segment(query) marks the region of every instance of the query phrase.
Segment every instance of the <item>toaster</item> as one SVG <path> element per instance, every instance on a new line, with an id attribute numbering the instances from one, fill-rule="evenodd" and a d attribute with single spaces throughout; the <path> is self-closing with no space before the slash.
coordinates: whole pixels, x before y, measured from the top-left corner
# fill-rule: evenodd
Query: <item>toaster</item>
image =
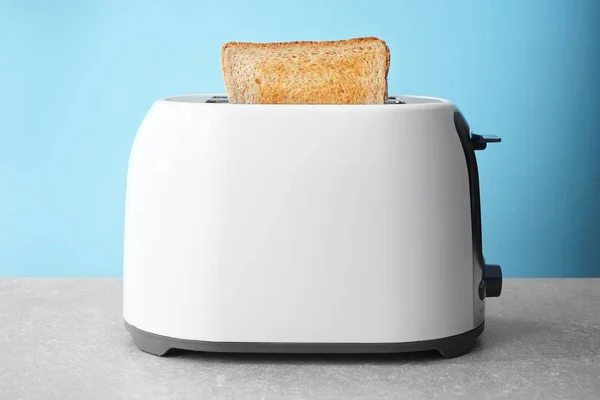
<path id="1" fill-rule="evenodd" d="M 172 349 L 217 352 L 296 353 L 388 353 L 433 350 L 448 358 L 468 353 L 484 329 L 486 297 L 499 297 L 502 287 L 501 266 L 485 263 L 482 247 L 479 179 L 476 152 L 501 139 L 472 133 L 461 111 L 447 99 L 419 96 L 392 96 L 382 105 L 316 105 L 230 104 L 225 95 L 172 96 L 153 103 L 133 141 L 128 167 L 125 207 L 123 286 L 123 318 L 135 344 L 141 351 L 160 356 Z"/>

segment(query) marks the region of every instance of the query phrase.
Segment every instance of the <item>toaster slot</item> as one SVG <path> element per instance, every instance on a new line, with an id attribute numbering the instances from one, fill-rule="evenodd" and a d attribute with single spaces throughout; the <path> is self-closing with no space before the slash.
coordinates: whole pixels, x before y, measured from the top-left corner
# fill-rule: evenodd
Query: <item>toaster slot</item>
<path id="1" fill-rule="evenodd" d="M 226 96 L 212 96 L 210 99 L 206 100 L 206 103 L 228 103 L 228 97 Z M 385 104 L 405 104 L 405 102 L 401 100 L 400 99 L 399 97 L 395 96 L 391 96 L 386 99 Z"/>
<path id="2" fill-rule="evenodd" d="M 390 98 L 389 96 L 385 102 L 385 104 L 407 104 L 403 101 L 399 99 L 401 98 L 395 96 L 391 96 Z"/>
<path id="3" fill-rule="evenodd" d="M 206 101 L 206 103 L 228 103 L 228 97 L 226 96 L 212 96 L 211 98 Z"/>

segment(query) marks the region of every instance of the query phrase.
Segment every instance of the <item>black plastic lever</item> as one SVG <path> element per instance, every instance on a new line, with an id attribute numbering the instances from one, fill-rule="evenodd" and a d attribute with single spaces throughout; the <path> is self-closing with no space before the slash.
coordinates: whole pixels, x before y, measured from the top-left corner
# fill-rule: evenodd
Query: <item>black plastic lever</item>
<path id="1" fill-rule="evenodd" d="M 472 133 L 471 136 L 471 141 L 473 145 L 474 150 L 484 150 L 487 146 L 488 143 L 496 143 L 501 142 L 501 138 L 497 136 L 491 135 L 481 135 Z"/>

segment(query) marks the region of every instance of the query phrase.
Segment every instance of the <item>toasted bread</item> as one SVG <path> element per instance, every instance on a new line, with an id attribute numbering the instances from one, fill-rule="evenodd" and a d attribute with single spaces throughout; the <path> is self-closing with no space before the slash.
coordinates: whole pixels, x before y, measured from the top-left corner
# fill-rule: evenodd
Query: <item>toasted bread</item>
<path id="1" fill-rule="evenodd" d="M 385 42 L 379 39 L 370 37 L 336 41 L 326 41 L 320 42 L 306 41 L 275 43 L 258 43 L 236 42 L 226 43 L 222 48 L 222 68 L 226 90 L 230 103 L 253 104 L 383 104 L 387 97 L 388 86 L 387 81 L 390 59 L 389 49 Z"/>

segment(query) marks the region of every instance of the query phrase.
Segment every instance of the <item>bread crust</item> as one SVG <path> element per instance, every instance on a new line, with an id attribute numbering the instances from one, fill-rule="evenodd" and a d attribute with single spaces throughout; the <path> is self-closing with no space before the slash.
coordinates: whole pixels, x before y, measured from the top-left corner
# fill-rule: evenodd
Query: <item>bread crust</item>
<path id="1" fill-rule="evenodd" d="M 375 37 L 363 37 L 343 40 L 325 41 L 301 41 L 262 43 L 242 42 L 230 42 L 223 45 L 221 55 L 221 63 L 226 90 L 231 103 L 284 104 L 383 104 L 387 98 L 388 86 L 387 82 L 390 63 L 390 50 L 384 41 Z"/>

